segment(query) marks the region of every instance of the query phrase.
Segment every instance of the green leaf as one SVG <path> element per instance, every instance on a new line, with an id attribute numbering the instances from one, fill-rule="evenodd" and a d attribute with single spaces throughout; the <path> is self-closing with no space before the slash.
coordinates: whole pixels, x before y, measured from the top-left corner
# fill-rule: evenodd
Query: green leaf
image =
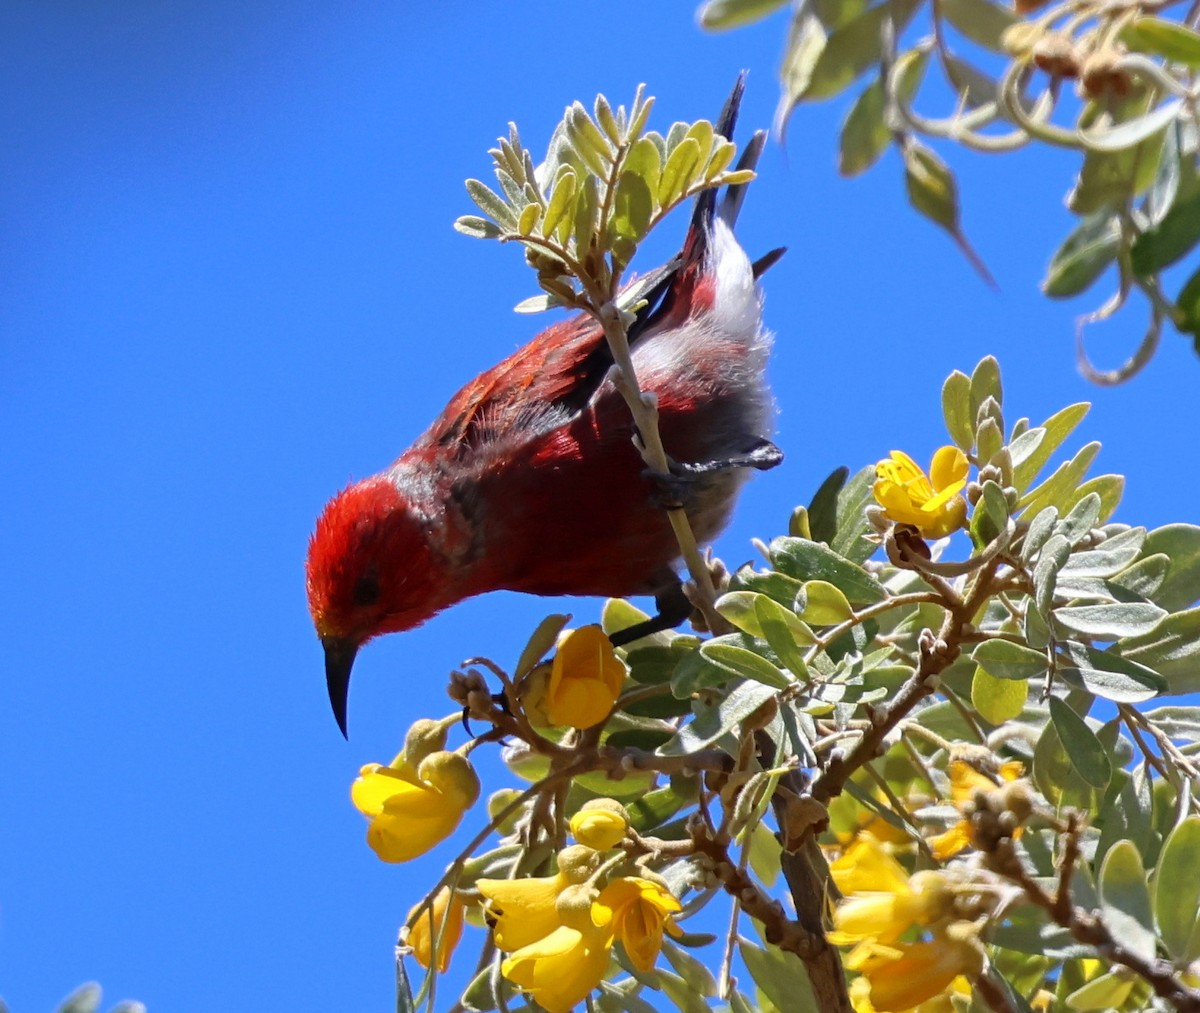
<path id="1" fill-rule="evenodd" d="M 498 238 L 504 234 L 500 227 L 488 219 L 477 216 L 468 215 L 459 217 L 454 223 L 454 229 L 460 233 L 474 238 L 493 239 Z"/>
<path id="2" fill-rule="evenodd" d="M 663 168 L 656 196 L 658 206 L 669 207 L 678 201 L 696 179 L 702 167 L 701 145 L 695 137 L 685 137 L 669 155 Z"/>
<path id="3" fill-rule="evenodd" d="M 1200 740 L 1200 706 L 1178 705 L 1168 705 L 1144 712 L 1144 716 L 1170 738 L 1180 740 Z"/>
<path id="4" fill-rule="evenodd" d="M 968 109 L 974 109 L 996 102 L 998 98 L 999 88 L 997 81 L 972 64 L 952 54 L 943 55 L 945 76 L 958 95 L 958 100 Z"/>
<path id="5" fill-rule="evenodd" d="M 1064 298 L 1077 295 L 1088 289 L 1115 260 L 1120 247 L 1121 232 L 1116 216 L 1106 210 L 1086 218 L 1067 238 L 1053 256 L 1041 285 L 1043 293 L 1054 298 Z"/>
<path id="6" fill-rule="evenodd" d="M 1176 304 L 1179 316 L 1175 324 L 1181 333 L 1190 333 L 1197 336 L 1200 341 L 1200 270 L 1196 270 L 1186 282 L 1177 297 Z"/>
<path id="7" fill-rule="evenodd" d="M 1056 533 L 1064 537 L 1073 548 L 1089 535 L 1098 522 L 1100 513 L 1100 497 L 1094 493 L 1081 498 L 1057 524 L 1055 529 Z"/>
<path id="8" fill-rule="evenodd" d="M 832 472 L 825 480 L 814 495 L 807 509 L 809 524 L 809 538 L 814 541 L 831 544 L 836 536 L 838 526 L 837 517 L 839 493 L 845 485 L 850 471 L 844 466 Z"/>
<path id="9" fill-rule="evenodd" d="M 1140 636 L 1130 638 L 1119 646 L 1122 656 L 1151 668 L 1168 679 L 1171 694 L 1200 693 L 1200 608 L 1169 615 L 1151 631 Z"/>
<path id="10" fill-rule="evenodd" d="M 970 405 L 971 419 L 973 426 L 978 422 L 980 411 L 986 401 L 990 398 L 1000 407 L 1003 403 L 1003 392 L 999 364 L 995 357 L 988 355 L 979 361 L 972 373 L 970 381 Z"/>
<path id="11" fill-rule="evenodd" d="M 791 610 L 765 594 L 748 590 L 729 591 L 720 597 L 715 604 L 717 612 L 742 631 L 756 637 L 766 638 L 766 629 L 763 624 L 764 617 L 771 623 L 783 626 L 797 643 L 815 644 L 816 638 L 811 629 Z"/>
<path id="12" fill-rule="evenodd" d="M 825 48 L 828 38 L 826 28 L 820 19 L 802 7 L 793 19 L 789 32 L 780 74 L 781 95 L 775 116 L 775 129 L 781 140 L 785 138 L 787 121 L 795 107 L 802 99 L 812 79 L 814 70 Z"/>
<path id="13" fill-rule="evenodd" d="M 1030 522 L 1021 545 L 1020 555 L 1022 560 L 1027 563 L 1039 553 L 1054 532 L 1058 516 L 1058 509 L 1050 505 L 1037 513 Z"/>
<path id="14" fill-rule="evenodd" d="M 615 195 L 610 227 L 615 235 L 628 238 L 636 242 L 644 237 L 655 209 L 654 200 L 646 179 L 638 172 L 626 170 L 621 174 Z M 656 158 L 658 151 L 651 146 Z"/>
<path id="15" fill-rule="evenodd" d="M 1063 572 L 1078 575 L 1105 577 L 1115 574 L 1132 563 L 1142 553 L 1147 537 L 1145 527 L 1134 527 L 1121 532 L 1106 539 L 1094 548 L 1074 552 L 1064 567 Z"/>
<path id="16" fill-rule="evenodd" d="M 1129 200 L 1149 187 L 1157 174 L 1166 128 L 1162 133 L 1156 134 L 1136 146 L 1113 152 L 1090 150 L 1086 154 L 1076 182 L 1067 199 L 1069 209 L 1080 216 L 1106 210 L 1118 210 Z"/>
<path id="17" fill-rule="evenodd" d="M 1121 152 L 1154 138 L 1160 150 L 1165 129 L 1178 118 L 1184 100 L 1176 98 L 1147 113 L 1122 122 L 1114 126 L 1101 129 L 1079 129 L 1076 135 L 1086 148 L 1092 151 L 1103 153 Z"/>
<path id="18" fill-rule="evenodd" d="M 974 446 L 975 426 L 975 416 L 971 406 L 971 380 L 963 373 L 956 370 L 949 375 L 942 388 L 942 409 L 948 432 L 952 439 L 964 452 L 969 453 Z"/>
<path id="19" fill-rule="evenodd" d="M 701 708 L 694 720 L 683 726 L 673 739 L 658 750 L 660 755 L 669 756 L 682 755 L 709 747 L 724 736 L 740 728 L 741 723 L 770 698 L 775 697 L 776 689 L 760 682 L 748 681 L 734 687 L 718 705 Z"/>
<path id="20" fill-rule="evenodd" d="M 1073 606 L 1057 608 L 1053 613 L 1056 624 L 1068 630 L 1098 640 L 1114 640 L 1146 634 L 1157 626 L 1167 613 L 1154 604 L 1146 602 L 1119 602 L 1110 604 Z"/>
<path id="21" fill-rule="evenodd" d="M 803 583 L 803 605 L 799 606 L 800 598 L 797 600 L 801 619 L 808 624 L 818 626 L 832 626 L 845 621 L 851 617 L 853 611 L 846 597 L 838 587 L 826 581 L 814 580 Z"/>
<path id="22" fill-rule="evenodd" d="M 1083 779 L 1065 749 L 1054 721 L 1047 721 L 1035 747 L 1032 772 L 1034 781 L 1039 790 L 1055 807 L 1073 806 L 1088 810 L 1092 808 L 1096 800 L 1096 790 Z"/>
<path id="23" fill-rule="evenodd" d="M 1190 605 L 1200 598 L 1200 527 L 1191 524 L 1177 523 L 1155 529 L 1147 536 L 1143 555 L 1165 554 L 1170 560 L 1165 580 L 1153 597 L 1156 603 L 1170 611 L 1177 611 Z"/>
<path id="24" fill-rule="evenodd" d="M 1078 487 L 1075 494 L 1077 502 L 1087 496 L 1094 494 L 1100 498 L 1100 510 L 1097 523 L 1104 524 L 1112 517 L 1120 503 L 1123 495 L 1125 481 L 1124 476 L 1109 474 L 1091 478 Z M 1076 503 L 1068 503 L 1068 507 L 1073 507 Z"/>
<path id="25" fill-rule="evenodd" d="M 971 685 L 971 702 L 982 718 L 993 725 L 998 726 L 1020 715 L 1024 708 L 1028 694 L 1028 681 L 994 677 L 981 666 L 976 668 Z"/>
<path id="26" fill-rule="evenodd" d="M 669 683 L 678 664 L 693 649 L 689 642 L 692 638 L 678 637 L 669 645 L 650 642 L 635 641 L 626 654 L 625 661 L 629 668 L 629 677 L 634 681 L 644 686 L 653 685 L 665 685 Z"/>
<path id="27" fill-rule="evenodd" d="M 1134 977 L 1124 970 L 1115 969 L 1090 979 L 1080 987 L 1069 993 L 1063 1000 L 1066 1006 L 1081 1013 L 1088 1013 L 1120 1008 L 1126 1003 L 1134 984 Z"/>
<path id="28" fill-rule="evenodd" d="M 1098 650 L 1089 646 L 1069 641 L 1063 644 L 1071 664 L 1059 670 L 1060 677 L 1069 685 L 1115 702 L 1135 703 L 1144 701 L 1166 692 L 1168 688 L 1167 680 L 1155 671 L 1112 652 Z"/>
<path id="29" fill-rule="evenodd" d="M 793 614 L 768 597 L 760 595 L 755 603 L 756 617 L 764 638 L 778 659 L 800 680 L 807 682 L 809 675 L 803 652 L 797 647 L 801 637 L 811 637 L 811 630 L 801 622 L 799 632 L 794 630 L 790 621 L 796 619 Z"/>
<path id="30" fill-rule="evenodd" d="M 813 67 L 807 86 L 800 97 L 806 100 L 829 98 L 840 93 L 868 68 L 880 60 L 882 43 L 882 29 L 885 21 L 892 20 L 897 37 L 918 6 L 917 0 L 889 0 L 879 6 L 873 7 L 829 35 L 822 50 Z"/>
<path id="31" fill-rule="evenodd" d="M 1019 465 L 1014 458 L 1014 483 L 1018 489 L 1025 490 L 1031 483 L 1056 451 L 1087 414 L 1090 405 L 1086 403 L 1077 403 L 1061 410 L 1053 415 L 1040 427 L 1046 432 L 1041 442 Z"/>
<path id="32" fill-rule="evenodd" d="M 578 180 L 576 173 L 569 165 L 561 165 L 558 171 L 547 204 L 547 208 L 542 220 L 542 231 L 544 236 L 557 238 L 561 242 L 565 242 L 568 236 L 558 234 L 561 225 L 570 221 L 570 212 L 574 205 Z"/>
<path id="33" fill-rule="evenodd" d="M 697 13 L 697 21 L 700 27 L 712 31 L 722 31 L 740 27 L 753 23 L 766 17 L 787 4 L 788 0 L 706 0 Z"/>
<path id="34" fill-rule="evenodd" d="M 962 35 L 981 46 L 994 52 L 1004 52 L 1002 40 L 1005 31 L 1019 20 L 1007 7 L 984 0 L 939 0 L 939 11 Z"/>
<path id="35" fill-rule="evenodd" d="M 909 203 L 917 211 L 956 237 L 960 234 L 959 225 L 959 208 L 956 183 L 952 172 L 942 159 L 928 147 L 914 140 L 905 148 L 904 155 L 906 184 Z"/>
<path id="36" fill-rule="evenodd" d="M 1200 863 L 1196 860 L 1200 852 L 1200 817 L 1193 815 L 1177 825 L 1166 839 L 1161 850 L 1155 875 L 1154 911 L 1160 935 L 1168 953 L 1182 965 L 1196 959 L 1199 940 L 1193 941 L 1200 918 Z"/>
<path id="37" fill-rule="evenodd" d="M 865 561 L 876 551 L 876 545 L 864 537 L 870 528 L 864 514 L 866 506 L 873 501 L 872 487 L 876 477 L 874 466 L 866 466 L 852 476 L 838 494 L 837 533 L 829 545 L 834 553 L 856 564 Z M 852 603 L 855 599 L 847 592 Z"/>
<path id="38" fill-rule="evenodd" d="M 988 639 L 977 645 L 971 659 L 986 671 L 997 680 L 1025 680 L 1045 675 L 1047 668 L 1047 657 L 1040 652 L 1011 641 L 1000 639 Z"/>
<path id="39" fill-rule="evenodd" d="M 893 140 L 893 134 L 885 119 L 887 104 L 882 80 L 877 78 L 860 94 L 851 108 L 842 128 L 839 141 L 839 159 L 838 170 L 843 176 L 854 177 L 864 172 L 876 163 Z"/>
<path id="40" fill-rule="evenodd" d="M 705 642 L 699 650 L 704 658 L 733 675 L 753 680 L 776 689 L 786 689 L 796 681 L 765 658 L 746 648 L 710 640 Z"/>
<path id="41" fill-rule="evenodd" d="M 551 614 L 542 619 L 522 650 L 513 673 L 513 679 L 520 678 L 527 674 L 542 660 L 555 644 L 559 635 L 571 618 L 570 614 Z"/>
<path id="42" fill-rule="evenodd" d="M 1077 773 L 1091 786 L 1101 791 L 1107 787 L 1112 776 L 1112 765 L 1107 752 L 1087 723 L 1066 703 L 1058 697 L 1049 697 L 1049 712 L 1063 746 Z"/>
<path id="43" fill-rule="evenodd" d="M 1120 841 L 1112 847 L 1104 858 L 1099 879 L 1101 910 L 1106 924 L 1119 944 L 1129 948 L 1146 960 L 1154 961 L 1156 954 L 1156 942 L 1146 872 L 1136 847 L 1130 841 Z"/>
<path id="44" fill-rule="evenodd" d="M 1121 38 L 1132 50 L 1158 55 L 1171 62 L 1182 63 L 1194 68 L 1200 67 L 1200 35 L 1186 26 L 1178 23 L 1154 17 L 1140 17 L 1122 31 Z"/>
<path id="45" fill-rule="evenodd" d="M 1032 515 L 1047 506 L 1054 505 L 1062 511 L 1068 508 L 1068 504 L 1075 502 L 1075 495 L 1088 469 L 1102 446 L 1099 442 L 1094 441 L 1082 447 L 1071 460 L 1063 463 L 1049 478 L 1024 494 L 1017 504 L 1026 514 Z"/>
<path id="46" fill-rule="evenodd" d="M 1070 554 L 1070 546 L 1061 535 L 1052 535 L 1039 554 L 1033 570 L 1034 598 L 1037 611 L 1048 621 L 1053 603 L 1057 574 L 1062 568 Z"/>
<path id="47" fill-rule="evenodd" d="M 1149 277 L 1174 263 L 1192 250 L 1200 238 L 1200 190 L 1188 197 L 1177 201 L 1160 222 L 1137 237 L 1130 251 L 1130 263 L 1135 273 L 1142 278 Z"/>
<path id="48" fill-rule="evenodd" d="M 693 996 L 710 998 L 717 995 L 717 982 L 706 966 L 694 956 L 674 943 L 670 939 L 664 938 L 662 944 L 662 954 L 686 984 Z M 707 1004 L 700 1004 L 707 1010 Z"/>
<path id="49" fill-rule="evenodd" d="M 465 183 L 468 194 L 481 211 L 509 231 L 516 231 L 517 217 L 515 210 L 498 195 L 482 182 L 474 179 L 468 179 Z"/>
<path id="50" fill-rule="evenodd" d="M 57 1013 L 95 1013 L 99 1006 L 101 998 L 101 988 L 97 982 L 89 982 L 79 987 L 60 1004 Z"/>
<path id="51" fill-rule="evenodd" d="M 753 980 L 776 1007 L 788 1013 L 820 1013 L 804 964 L 792 954 L 786 953 L 777 947 L 763 949 L 743 940 L 739 940 L 739 953 Z"/>
<path id="52" fill-rule="evenodd" d="M 857 605 L 872 604 L 883 600 L 887 595 L 886 590 L 872 575 L 824 544 L 804 539 L 783 536 L 772 540 L 769 549 L 769 555 L 773 566 L 787 575 L 803 581 L 824 580 L 839 588 L 851 603 Z"/>

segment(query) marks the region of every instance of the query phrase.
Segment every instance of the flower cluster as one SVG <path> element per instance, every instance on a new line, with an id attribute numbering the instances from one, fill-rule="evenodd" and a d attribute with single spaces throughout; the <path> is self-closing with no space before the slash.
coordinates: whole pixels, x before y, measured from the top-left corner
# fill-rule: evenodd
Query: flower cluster
<path id="1" fill-rule="evenodd" d="M 976 923 L 963 915 L 976 912 L 964 911 L 953 882 L 944 871 L 930 870 L 909 874 L 878 839 L 862 833 L 830 867 L 831 877 L 844 896 L 833 915 L 834 929 L 829 938 L 834 944 L 854 947 L 845 958 L 845 967 L 859 975 L 850 994 L 858 1013 L 898 1013 L 919 1008 L 924 1013 L 936 1007 L 923 1006 L 953 990 L 970 990 L 967 980 L 981 970 L 983 956 Z"/>
<path id="2" fill-rule="evenodd" d="M 630 963 L 641 972 L 651 971 L 661 948 L 664 932 L 676 936 L 681 934 L 672 917 L 682 907 L 662 881 L 644 868 L 628 867 L 623 856 L 604 863 L 601 855 L 625 838 L 629 823 L 622 807 L 608 798 L 586 804 L 571 820 L 572 832 L 580 843 L 559 851 L 555 875 L 504 880 L 480 879 L 477 883 L 497 948 L 507 954 L 501 965 L 502 974 L 551 1013 L 567 1013 L 595 989 L 608 971 L 613 945 L 620 943 Z"/>

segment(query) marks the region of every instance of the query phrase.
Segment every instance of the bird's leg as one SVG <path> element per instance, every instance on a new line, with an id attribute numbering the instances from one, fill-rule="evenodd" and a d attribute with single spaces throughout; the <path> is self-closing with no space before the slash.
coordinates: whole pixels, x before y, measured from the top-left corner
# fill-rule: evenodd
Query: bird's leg
<path id="1" fill-rule="evenodd" d="M 745 453 L 726 458 L 702 462 L 687 462 L 669 461 L 670 475 L 647 470 L 642 473 L 655 482 L 660 492 L 655 501 L 666 510 L 686 507 L 697 479 L 725 471 L 742 468 L 752 468 L 763 471 L 773 468 L 783 461 L 783 453 L 772 441 L 760 437 Z"/>
<path id="2" fill-rule="evenodd" d="M 674 583 L 664 588 L 655 595 L 657 614 L 649 619 L 611 634 L 610 639 L 614 647 L 624 646 L 644 637 L 679 626 L 691 615 L 694 607 L 685 594 L 682 583 L 676 579 Z"/>

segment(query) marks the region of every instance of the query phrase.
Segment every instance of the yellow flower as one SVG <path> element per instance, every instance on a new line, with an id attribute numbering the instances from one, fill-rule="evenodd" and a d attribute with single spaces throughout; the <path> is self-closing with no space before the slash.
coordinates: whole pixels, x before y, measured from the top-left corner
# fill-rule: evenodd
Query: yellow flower
<path id="1" fill-rule="evenodd" d="M 568 1013 L 597 987 L 608 969 L 611 942 L 607 929 L 584 925 L 580 928 L 561 925 L 548 934 L 517 950 L 502 962 L 501 973 L 528 994 L 550 1013 Z"/>
<path id="2" fill-rule="evenodd" d="M 560 896 L 572 886 L 586 882 L 595 870 L 599 858 L 592 849 L 577 845 L 563 849 L 558 855 L 558 872 L 553 876 L 516 879 L 478 879 L 475 885 L 484 898 L 484 909 L 493 928 L 493 937 L 498 948 L 506 952 L 512 952 L 533 943 L 554 931 L 564 923 L 558 905 Z"/>
<path id="3" fill-rule="evenodd" d="M 980 953 L 965 940 L 940 937 L 930 941 L 886 946 L 870 942 L 858 948 L 846 958 L 846 967 L 859 972 L 870 984 L 869 1005 L 879 1013 L 901 1013 L 935 999 L 955 987 L 959 975 L 976 975 L 981 965 Z"/>
<path id="4" fill-rule="evenodd" d="M 650 972 L 661 948 L 664 928 L 674 937 L 682 936 L 682 931 L 674 922 L 672 914 L 681 910 L 680 902 L 658 883 L 639 877 L 622 877 L 609 882 L 592 906 L 592 920 L 596 926 L 608 928 L 614 938 L 620 940 L 630 960 L 639 971 Z"/>
<path id="5" fill-rule="evenodd" d="M 588 801 L 570 820 L 571 833 L 580 844 L 601 851 L 606 851 L 616 846 L 626 835 L 628 828 L 628 815 L 624 807 L 614 800 L 605 798 Z"/>
<path id="6" fill-rule="evenodd" d="M 952 799 L 961 811 L 972 803 L 975 793 L 979 791 L 989 792 L 1004 784 L 1010 783 L 1022 777 L 1024 769 L 1020 761 L 1008 761 L 998 768 L 997 779 L 993 779 L 979 771 L 963 760 L 952 760 L 949 765 Z M 945 860 L 974 845 L 973 826 L 970 818 L 964 818 L 940 834 L 929 836 L 928 843 L 932 852 L 939 860 Z M 1020 836 L 1021 827 L 1016 827 L 1013 837 Z"/>
<path id="7" fill-rule="evenodd" d="M 830 865 L 830 873 L 840 892 L 844 895 L 868 891 L 881 891 L 896 892 L 907 888 L 908 873 L 875 836 L 865 833 L 860 835 L 842 855 Z"/>
<path id="8" fill-rule="evenodd" d="M 556 904 L 559 894 L 572 883 L 564 871 L 552 876 L 509 880 L 481 879 L 475 884 L 485 899 L 485 910 L 493 926 L 495 945 L 504 952 L 512 952 L 540 940 L 560 927 L 561 923 Z"/>
<path id="9" fill-rule="evenodd" d="M 951 995 L 959 995 L 969 999 L 971 995 L 971 987 L 969 981 L 961 975 L 953 980 L 949 989 L 911 1008 L 903 1013 L 957 1013 Z M 871 1002 L 871 983 L 866 977 L 858 976 L 849 984 L 849 997 L 855 1013 L 879 1013 Z"/>
<path id="10" fill-rule="evenodd" d="M 368 843 L 380 859 L 386 862 L 403 862 L 422 855 L 453 833 L 465 812 L 478 798 L 480 790 L 479 780 L 468 760 L 455 752 L 437 751 L 426 757 L 416 768 L 399 758 L 387 767 L 376 764 L 365 765 L 351 788 L 352 799 L 356 807 L 371 820 L 367 836 Z"/>
<path id="11" fill-rule="evenodd" d="M 408 914 L 405 927 L 402 931 L 401 942 L 411 948 L 414 957 L 422 967 L 429 969 L 434 962 L 435 948 L 437 969 L 441 973 L 445 973 L 449 965 L 452 953 L 462 935 L 465 907 L 458 895 L 448 887 L 443 887 L 435 896 L 430 907 L 426 908 L 414 923 L 420 905 L 415 906 Z"/>
<path id="12" fill-rule="evenodd" d="M 566 633 L 560 640 L 553 660 L 545 704 L 545 711 L 552 725 L 560 727 L 588 728 L 608 718 L 626 676 L 625 666 L 616 656 L 612 644 L 599 625 L 589 625 Z"/>
<path id="13" fill-rule="evenodd" d="M 965 488 L 969 465 L 966 457 L 958 447 L 944 446 L 934 454 L 928 476 L 919 468 L 913 460 L 901 451 L 891 450 L 891 459 L 878 462 L 876 469 L 876 480 L 873 487 L 874 496 L 890 519 L 896 522 L 914 525 L 928 538 L 940 538 L 963 526 L 968 506 L 960 493 Z"/>

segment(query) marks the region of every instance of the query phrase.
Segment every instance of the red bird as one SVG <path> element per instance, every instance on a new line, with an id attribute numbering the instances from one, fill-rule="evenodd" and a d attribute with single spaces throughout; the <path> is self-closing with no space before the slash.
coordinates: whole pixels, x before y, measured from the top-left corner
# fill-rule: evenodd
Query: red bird
<path id="1" fill-rule="evenodd" d="M 763 374 L 771 339 L 762 326 L 758 276 L 784 252 L 776 250 L 752 264 L 731 231 L 744 195 L 744 185 L 728 189 L 718 210 L 712 190 L 700 195 L 681 255 L 650 276 L 649 302 L 629 331 L 638 383 L 657 397 L 663 443 L 674 462 L 674 480 L 651 477 L 632 442 L 635 432 L 628 407 L 607 375 L 613 361 L 601 328 L 586 315 L 557 323 L 458 392 L 430 428 L 387 469 L 342 491 L 325 507 L 310 542 L 307 564 L 308 604 L 324 650 L 330 703 L 344 735 L 351 666 L 359 647 L 374 636 L 411 629 L 458 601 L 499 588 L 544 595 L 656 596 L 659 615 L 624 635 L 622 642 L 681 623 L 691 611 L 674 568 L 680 552 L 661 503 L 679 492 L 698 541 L 708 542 L 726 525 L 748 468 L 769 469 L 783 456 L 770 441 L 774 404 Z M 740 78 L 717 124 L 722 136 L 730 137 L 742 91 Z M 766 137 L 760 132 L 745 151 L 738 168 L 753 168 Z"/>

